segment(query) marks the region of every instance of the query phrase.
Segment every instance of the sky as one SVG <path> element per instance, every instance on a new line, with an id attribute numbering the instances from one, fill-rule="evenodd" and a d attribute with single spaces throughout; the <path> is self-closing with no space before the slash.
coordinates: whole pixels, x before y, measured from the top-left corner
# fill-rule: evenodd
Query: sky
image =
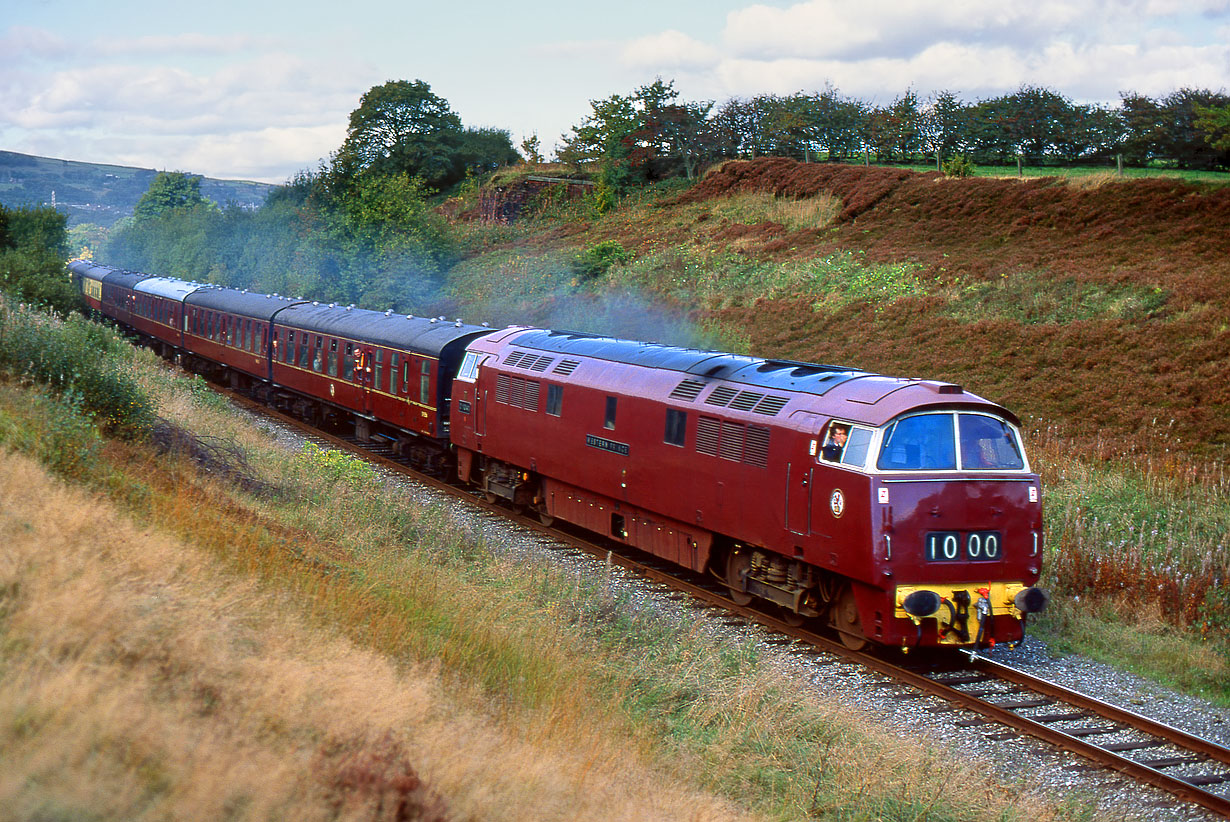
<path id="1" fill-rule="evenodd" d="M 969 102 L 1012 92 L 1025 85 L 1045 86 L 1078 103 L 1117 105 L 1122 91 L 1160 97 L 1183 87 L 1230 91 L 1230 0 L 810 0 L 795 3 L 736 0 L 619 0 L 613 3 L 374 0 L 359 3 L 214 0 L 189 4 L 124 0 L 0 0 L 0 149 L 65 159 L 282 183 L 301 170 L 316 170 L 344 140 L 348 117 L 367 90 L 391 80 L 424 80 L 468 126 L 507 129 L 516 145 L 535 133 L 549 157 L 563 135 L 590 113 L 590 101 L 630 92 L 658 78 L 673 81 L 682 99 L 715 101 L 834 88 L 845 95 L 884 106 L 911 89 L 922 99 L 944 89 Z"/>

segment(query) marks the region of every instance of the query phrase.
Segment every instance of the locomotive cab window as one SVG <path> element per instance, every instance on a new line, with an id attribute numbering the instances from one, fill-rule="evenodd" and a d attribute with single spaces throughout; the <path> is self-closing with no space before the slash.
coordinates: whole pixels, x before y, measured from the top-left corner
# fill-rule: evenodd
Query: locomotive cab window
<path id="1" fill-rule="evenodd" d="M 967 412 L 941 412 L 915 415 L 895 421 L 885 429 L 877 465 L 880 470 L 927 470 L 1018 471 L 1026 468 L 1023 453 L 1015 430 L 1004 420 L 986 414 Z"/>
<path id="2" fill-rule="evenodd" d="M 558 417 L 562 415 L 562 400 L 563 386 L 551 384 L 548 384 L 547 397 L 546 414 Z"/>
<path id="3" fill-rule="evenodd" d="M 820 460 L 853 468 L 865 469 L 868 453 L 874 433 L 870 428 L 843 421 L 834 421 L 829 425 L 824 442 L 819 455 Z"/>
<path id="4" fill-rule="evenodd" d="M 467 351 L 457 375 L 457 379 L 469 382 L 473 382 L 477 379 L 479 367 L 484 356 L 479 352 Z"/>

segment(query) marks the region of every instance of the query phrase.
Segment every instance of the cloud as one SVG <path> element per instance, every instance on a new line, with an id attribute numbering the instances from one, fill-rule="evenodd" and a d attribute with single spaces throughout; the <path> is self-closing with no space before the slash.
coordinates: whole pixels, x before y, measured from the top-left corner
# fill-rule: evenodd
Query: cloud
<path id="1" fill-rule="evenodd" d="M 1054 32 L 1083 22 L 1087 9 L 1066 0 L 1039 0 L 1030 4 L 993 2 L 986 0 L 951 0 L 940 5 L 929 0 L 864 0 L 855 8 L 844 0 L 812 0 L 785 8 L 755 5 L 728 14 L 723 39 L 733 56 L 744 59 L 771 59 L 784 58 L 820 59 L 833 58 L 863 60 L 889 56 L 910 56 L 937 42 L 975 42 L 991 46 L 1012 43 L 1024 45 L 1041 41 Z"/>
<path id="2" fill-rule="evenodd" d="M 624 56 L 675 80 L 684 93 L 716 99 L 819 90 L 830 84 L 843 93 L 883 105 L 909 88 L 923 96 L 946 89 L 969 101 L 1011 92 L 1024 85 L 1043 85 L 1080 102 L 1116 103 L 1122 90 L 1161 96 L 1182 87 L 1224 88 L 1230 64 L 1230 38 L 1217 36 L 1209 20 L 1228 19 L 1230 0 L 1198 0 L 1192 5 L 1160 0 L 1046 0 L 1030 5 L 982 0 L 955 0 L 941 5 L 927 0 L 862 0 L 856 7 L 847 0 L 809 0 L 786 7 L 755 4 L 729 13 L 719 43 L 711 47 L 673 30 L 637 39 L 627 45 Z"/>
<path id="3" fill-rule="evenodd" d="M 268 50 L 282 45 L 273 38 L 257 37 L 242 34 L 236 35 L 216 36 L 193 33 L 173 35 L 110 39 L 97 43 L 94 47 L 99 55 L 119 55 L 131 57 L 143 56 L 228 55 L 246 51 Z"/>
<path id="4" fill-rule="evenodd" d="M 0 38 L 0 52 L 11 66 L 19 65 L 22 60 L 29 58 L 60 58 L 69 50 L 68 43 L 62 37 L 46 30 L 23 26 L 12 26 Z"/>
<path id="5" fill-rule="evenodd" d="M 636 39 L 625 46 L 620 57 L 624 64 L 634 68 L 656 71 L 676 69 L 696 71 L 711 68 L 718 62 L 720 55 L 717 49 L 676 30 L 670 30 L 657 34 Z"/>

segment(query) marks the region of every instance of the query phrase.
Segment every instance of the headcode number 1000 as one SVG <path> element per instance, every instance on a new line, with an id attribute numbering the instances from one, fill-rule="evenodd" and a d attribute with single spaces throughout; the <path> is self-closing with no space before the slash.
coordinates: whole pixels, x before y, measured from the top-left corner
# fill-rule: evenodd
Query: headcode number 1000
<path id="1" fill-rule="evenodd" d="M 995 531 L 977 531 L 964 534 L 957 532 L 928 532 L 925 537 L 925 557 L 927 561 L 947 562 L 952 561 L 992 561 L 1002 559 L 1002 533 Z"/>

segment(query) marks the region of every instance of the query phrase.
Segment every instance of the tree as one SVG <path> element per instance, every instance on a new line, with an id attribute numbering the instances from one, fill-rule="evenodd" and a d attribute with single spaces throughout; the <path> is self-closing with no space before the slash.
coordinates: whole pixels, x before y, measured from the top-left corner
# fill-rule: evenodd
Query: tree
<path id="1" fill-rule="evenodd" d="M 157 174 L 134 208 L 134 217 L 139 220 L 156 218 L 176 209 L 187 209 L 200 206 L 207 208 L 214 205 L 200 193 L 201 177 L 183 172 L 161 172 Z"/>
<path id="2" fill-rule="evenodd" d="M 1196 114 L 1195 127 L 1205 135 L 1209 145 L 1215 149 L 1223 151 L 1230 151 L 1230 104 L 1219 106 L 1206 106 L 1197 104 L 1193 107 Z"/>
<path id="3" fill-rule="evenodd" d="M 963 150 L 967 142 L 969 119 L 968 108 L 950 91 L 944 90 L 932 96 L 923 111 L 920 124 L 920 137 L 923 148 L 930 154 L 937 158 L 937 168 L 944 159 L 953 157 Z"/>
<path id="4" fill-rule="evenodd" d="M 47 206 L 21 207 L 10 209 L 0 206 L 0 290 L 15 299 L 50 308 L 63 315 L 80 308 L 79 294 L 72 288 L 64 268 L 67 251 L 67 216 Z"/>
<path id="5" fill-rule="evenodd" d="M 389 81 L 372 88 L 361 97 L 360 106 L 350 113 L 347 135 L 334 161 L 334 172 L 345 184 L 364 172 L 380 175 L 403 174 L 418 177 L 434 187 L 447 182 L 455 173 L 453 155 L 462 133 L 461 118 L 451 110 L 447 101 L 431 92 L 430 86 L 422 80 L 411 81 Z"/>
<path id="6" fill-rule="evenodd" d="M 541 164 L 544 160 L 541 150 L 540 140 L 535 132 L 529 137 L 524 139 L 521 144 L 521 150 L 527 162 L 532 165 L 536 165 Z"/>

